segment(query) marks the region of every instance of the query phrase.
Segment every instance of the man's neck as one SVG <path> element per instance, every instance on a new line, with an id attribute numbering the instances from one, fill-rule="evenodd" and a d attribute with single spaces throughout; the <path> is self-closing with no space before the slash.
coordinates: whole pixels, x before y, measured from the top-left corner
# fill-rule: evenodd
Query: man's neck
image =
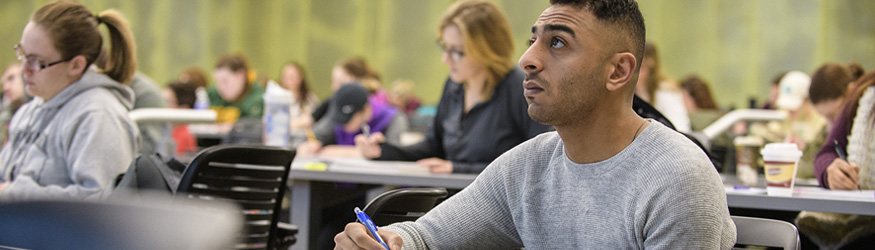
<path id="1" fill-rule="evenodd" d="M 609 159 L 620 152 L 632 143 L 633 139 L 639 135 L 649 123 L 638 115 L 630 108 L 619 109 L 607 110 L 600 112 L 595 112 L 585 121 L 581 121 L 576 124 L 571 124 L 563 126 L 555 126 L 556 130 L 562 139 L 566 153 L 573 162 L 580 163 L 592 163 Z"/>

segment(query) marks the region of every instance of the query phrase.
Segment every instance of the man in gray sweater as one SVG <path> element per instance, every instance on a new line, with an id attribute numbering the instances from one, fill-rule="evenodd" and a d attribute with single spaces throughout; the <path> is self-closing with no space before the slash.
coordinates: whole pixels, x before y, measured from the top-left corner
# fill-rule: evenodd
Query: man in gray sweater
<path id="1" fill-rule="evenodd" d="M 645 39 L 643 18 L 634 0 L 551 0 L 551 6 L 543 12 L 532 28 L 531 44 L 518 63 L 527 73 L 524 94 L 529 104 L 528 113 L 535 121 L 555 126 L 556 132 L 545 133 L 510 150 L 490 164 L 472 184 L 415 222 L 403 222 L 381 228 L 379 233 L 392 250 L 409 249 L 504 249 L 524 247 L 531 249 L 729 249 L 735 244 L 735 226 L 729 215 L 722 183 L 706 155 L 688 139 L 658 123 L 637 116 L 631 106 Z M 338 249 L 383 249 L 360 223 L 350 223 L 335 239 Z"/>

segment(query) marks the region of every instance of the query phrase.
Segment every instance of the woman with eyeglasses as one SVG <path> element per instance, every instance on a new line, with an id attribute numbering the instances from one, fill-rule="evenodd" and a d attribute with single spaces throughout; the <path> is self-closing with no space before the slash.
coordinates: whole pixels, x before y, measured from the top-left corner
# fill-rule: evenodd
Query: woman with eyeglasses
<path id="1" fill-rule="evenodd" d="M 124 173 L 132 161 L 137 148 L 138 133 L 134 123 L 126 115 L 133 105 L 133 91 L 127 86 L 135 72 L 135 47 L 127 22 L 121 14 L 113 10 L 107 10 L 96 15 L 78 2 L 52 2 L 38 9 L 25 27 L 19 44 L 15 46 L 15 52 L 22 65 L 22 73 L 27 91 L 35 98 L 23 106 L 11 120 L 9 141 L 0 154 L 0 200 L 47 199 L 99 199 L 108 196 L 118 174 Z M 110 47 L 106 55 L 101 55 L 102 39 L 98 28 L 103 23 L 108 29 Z M 106 68 L 100 69 L 91 66 L 99 56 L 106 56 Z"/>
<path id="2" fill-rule="evenodd" d="M 403 147 L 382 143 L 384 139 L 381 134 L 374 134 L 370 137 L 360 136 L 356 138 L 356 143 L 363 155 L 371 159 L 414 161 L 421 165 L 429 166 L 434 173 L 479 173 L 493 160 L 509 149 L 543 132 L 550 130 L 549 126 L 536 123 L 527 114 L 528 106 L 524 98 L 522 82 L 525 75 L 521 69 L 515 67 L 512 61 L 513 41 L 508 22 L 497 6 L 487 1 L 457 1 L 445 13 L 440 23 L 438 44 L 443 51 L 442 61 L 448 65 L 449 73 L 433 124 L 424 141 L 414 145 Z"/>

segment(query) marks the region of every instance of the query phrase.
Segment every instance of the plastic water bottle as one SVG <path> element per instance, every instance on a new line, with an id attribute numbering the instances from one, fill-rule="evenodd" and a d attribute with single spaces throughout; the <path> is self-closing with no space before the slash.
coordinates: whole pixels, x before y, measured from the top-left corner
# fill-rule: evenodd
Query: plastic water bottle
<path id="1" fill-rule="evenodd" d="M 264 128 L 263 141 L 265 145 L 274 146 L 288 147 L 290 138 L 290 109 L 292 96 L 290 92 L 282 88 L 275 82 L 271 80 L 267 84 L 266 90 L 263 96 L 264 104 L 264 114 L 263 118 Z"/>
<path id="2" fill-rule="evenodd" d="M 195 92 L 196 98 L 193 108 L 197 110 L 204 110 L 209 109 L 210 104 L 207 92 L 204 87 L 198 87 Z"/>

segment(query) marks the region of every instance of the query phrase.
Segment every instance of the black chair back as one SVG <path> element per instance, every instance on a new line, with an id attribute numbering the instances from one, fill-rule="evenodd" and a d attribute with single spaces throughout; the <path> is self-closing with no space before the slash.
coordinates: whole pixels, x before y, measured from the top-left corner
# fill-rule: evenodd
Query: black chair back
<path id="1" fill-rule="evenodd" d="M 235 201 L 242 207 L 246 222 L 244 232 L 237 246 L 238 249 L 276 249 L 277 225 L 283 197 L 287 188 L 287 180 L 295 151 L 285 148 L 261 146 L 220 145 L 205 149 L 196 156 L 184 173 L 177 192 L 177 197 L 184 197 L 194 199 L 225 199 Z"/>
<path id="2" fill-rule="evenodd" d="M 363 211 L 370 216 L 376 225 L 383 226 L 397 222 L 406 221 L 413 221 L 420 217 L 433 208 L 439 199 L 447 197 L 448 194 L 446 188 L 402 188 L 388 191 L 376 197 L 366 205 Z"/>

